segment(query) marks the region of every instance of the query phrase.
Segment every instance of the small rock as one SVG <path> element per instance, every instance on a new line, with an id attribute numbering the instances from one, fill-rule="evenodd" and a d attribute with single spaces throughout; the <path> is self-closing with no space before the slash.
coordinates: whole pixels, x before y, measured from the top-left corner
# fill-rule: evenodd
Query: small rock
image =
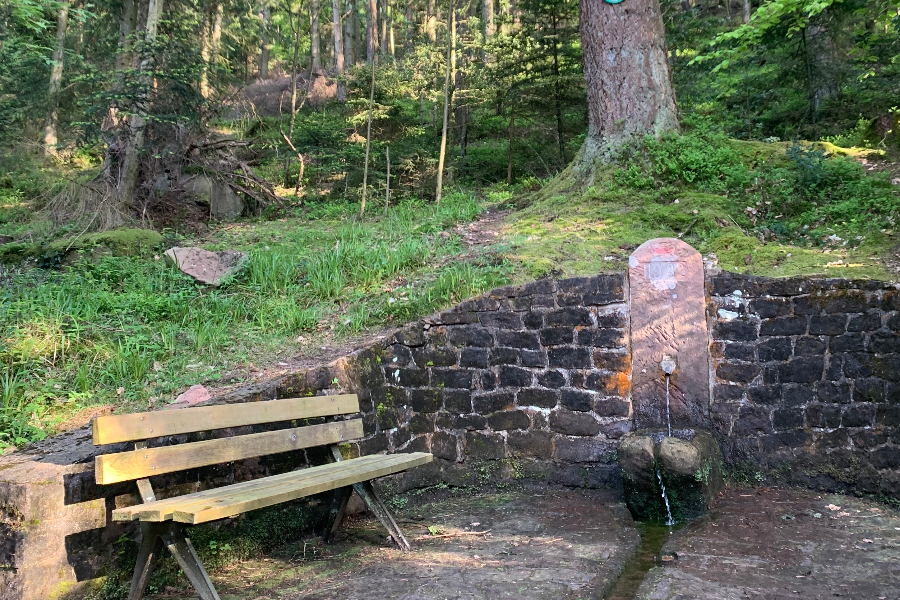
<path id="1" fill-rule="evenodd" d="M 190 406 L 209 400 L 211 397 L 208 390 L 202 385 L 198 384 L 190 387 L 187 391 L 181 394 L 176 398 L 175 402 L 166 407 L 166 409 L 182 408 Z"/>
<path id="2" fill-rule="evenodd" d="M 165 251 L 166 259 L 177 266 L 180 270 L 200 282 L 215 286 L 221 285 L 228 278 L 242 269 L 248 260 L 247 252 L 231 251 L 211 252 L 201 248 L 191 247 L 186 248 L 174 247 Z"/>

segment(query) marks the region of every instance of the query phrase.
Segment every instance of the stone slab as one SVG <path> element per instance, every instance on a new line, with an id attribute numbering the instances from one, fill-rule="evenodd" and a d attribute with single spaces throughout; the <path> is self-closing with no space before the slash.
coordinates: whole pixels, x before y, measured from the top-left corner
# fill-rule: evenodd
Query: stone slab
<path id="1" fill-rule="evenodd" d="M 629 257 L 629 283 L 631 324 L 632 394 L 635 422 L 638 429 L 667 427 L 665 378 L 661 363 L 667 357 L 674 358 L 676 366 L 670 382 L 670 410 L 672 427 L 709 427 L 709 341 L 706 317 L 706 303 L 702 257 L 696 250 L 682 241 L 672 238 L 659 238 L 644 243 Z"/>
<path id="2" fill-rule="evenodd" d="M 601 598 L 638 546 L 638 533 L 621 499 L 608 492 L 545 487 L 479 494 L 416 495 L 396 516 L 414 551 L 405 554 L 389 546 L 381 526 L 371 518 L 352 520 L 341 529 L 335 546 L 321 546 L 314 537 L 306 545 L 306 555 L 314 560 L 299 561 L 304 544 L 285 549 L 278 555 L 241 562 L 240 569 L 210 574 L 223 600 L 255 598 L 303 598 L 307 600 L 463 600 Z M 144 596 L 149 600 L 194 598 L 189 592 L 170 591 L 163 596 Z M 438 531 L 463 535 L 429 539 L 429 526 Z M 487 535 L 470 535 L 471 531 L 485 531 Z"/>
<path id="3" fill-rule="evenodd" d="M 899 600 L 900 591 L 900 511 L 868 500 L 838 495 L 817 494 L 806 490 L 729 488 L 709 517 L 679 530 L 663 547 L 662 556 L 677 557 L 671 566 L 654 568 L 646 576 L 635 597 L 644 600 L 670 600 L 690 598 L 694 600 L 817 600 L 827 598 L 854 600 Z"/>
<path id="4" fill-rule="evenodd" d="M 228 278 L 242 269 L 248 261 L 248 255 L 244 252 L 227 250 L 227 251 L 212 252 L 201 248 L 193 247 L 174 247 L 165 251 L 165 257 L 183 272 L 200 282 L 215 286 L 221 285 Z"/>

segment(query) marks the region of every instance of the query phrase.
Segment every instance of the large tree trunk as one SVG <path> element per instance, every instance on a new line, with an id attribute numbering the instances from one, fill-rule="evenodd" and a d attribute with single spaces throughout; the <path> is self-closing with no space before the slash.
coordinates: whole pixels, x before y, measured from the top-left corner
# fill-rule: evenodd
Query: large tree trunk
<path id="1" fill-rule="evenodd" d="M 69 5 L 65 2 L 60 5 L 57 17 L 56 40 L 56 46 L 52 58 L 52 62 L 48 93 L 50 103 L 45 124 L 44 141 L 44 148 L 45 156 L 56 156 L 58 140 L 57 134 L 59 94 L 61 87 L 66 34 L 67 30 Z"/>
<path id="2" fill-rule="evenodd" d="M 750 0 L 742 0 L 742 22 L 747 24 L 750 20 L 751 16 L 751 4 Z"/>
<path id="3" fill-rule="evenodd" d="M 482 15 L 484 26 L 485 39 L 487 40 L 493 36 L 495 32 L 494 15 L 494 0 L 483 0 L 483 15 Z"/>
<path id="4" fill-rule="evenodd" d="M 389 50 L 388 37 L 388 31 L 387 0 L 377 0 L 379 20 L 379 25 L 380 29 L 379 36 L 380 51 L 382 56 L 386 56 Z"/>
<path id="5" fill-rule="evenodd" d="M 131 65 L 131 53 L 133 37 L 135 33 L 136 19 L 136 0 L 123 0 L 119 26 L 119 37 L 114 70 L 113 99 L 110 105 L 106 121 L 102 127 L 106 130 L 115 130 L 119 127 L 118 107 L 119 101 L 118 97 L 122 92 L 124 87 L 125 69 Z"/>
<path id="6" fill-rule="evenodd" d="M 337 98 L 338 102 L 344 102 L 346 95 L 344 84 L 341 78 L 344 71 L 344 47 L 342 37 L 342 30 L 340 10 L 340 0 L 333 0 L 333 21 L 334 41 L 335 75 L 337 79 Z"/>
<path id="7" fill-rule="evenodd" d="M 377 44 L 376 40 L 377 36 L 377 0 L 364 0 L 366 3 L 366 32 L 367 52 L 366 57 L 367 63 L 373 62 L 375 58 L 376 48 Z"/>
<path id="8" fill-rule="evenodd" d="M 320 34 L 320 0 L 310 0 L 310 40 L 311 64 L 312 72 L 316 77 L 322 73 Z"/>
<path id="9" fill-rule="evenodd" d="M 356 9 L 356 3 L 352 0 L 347 0 L 346 5 L 347 11 L 347 15 L 343 22 L 344 29 L 343 34 L 343 45 L 345 65 L 355 65 L 357 61 L 356 56 L 356 48 L 354 36 L 354 22 L 357 18 Z"/>
<path id="10" fill-rule="evenodd" d="M 679 127 L 675 99 L 668 63 L 664 28 L 658 0 L 631 0 L 617 5 L 593 0 L 580 0 L 580 28 L 584 60 L 589 120 L 588 134 L 580 154 L 581 162 L 591 163 L 598 158 L 606 159 L 621 145 L 633 139 L 639 139 L 647 134 L 658 136 L 667 131 L 675 131 Z"/>
<path id="11" fill-rule="evenodd" d="M 268 79 L 268 69 L 270 54 L 270 38 L 269 34 L 270 16 L 270 10 L 268 6 L 264 6 L 262 13 L 263 22 L 262 27 L 260 54 L 258 68 L 258 75 L 259 79 Z"/>
<path id="12" fill-rule="evenodd" d="M 435 0 L 427 0 L 426 6 L 425 27 L 425 32 L 428 40 L 432 43 L 436 43 L 436 13 Z"/>
<path id="13" fill-rule="evenodd" d="M 201 32 L 201 55 L 203 62 L 200 78 L 200 90 L 203 97 L 208 98 L 211 93 L 209 82 L 209 71 L 217 60 L 221 36 L 223 16 L 223 5 L 221 0 L 214 0 L 210 6 L 205 7 Z"/>
<path id="14" fill-rule="evenodd" d="M 454 12 L 451 0 L 448 15 L 450 22 L 448 25 L 449 29 L 446 67 L 443 98 L 444 98 L 443 127 L 439 155 L 439 160 L 436 187 L 436 203 L 440 204 L 442 195 L 443 175 L 446 152 L 449 114 L 449 108 L 452 98 L 450 91 L 450 77 L 454 67 L 455 59 L 455 33 Z"/>
<path id="15" fill-rule="evenodd" d="M 124 205 L 133 204 L 138 182 L 140 161 L 140 155 L 143 151 L 147 114 L 152 81 L 151 66 L 152 55 L 148 52 L 141 53 L 143 57 L 140 64 L 140 76 L 144 97 L 136 103 L 135 110 L 129 121 L 129 135 L 126 143 L 124 157 L 120 173 L 120 179 L 118 187 L 120 194 L 120 203 Z M 158 26 L 163 7 L 163 0 L 149 0 L 147 7 L 147 13 L 146 26 L 144 30 L 144 48 L 152 47 L 156 37 Z"/>

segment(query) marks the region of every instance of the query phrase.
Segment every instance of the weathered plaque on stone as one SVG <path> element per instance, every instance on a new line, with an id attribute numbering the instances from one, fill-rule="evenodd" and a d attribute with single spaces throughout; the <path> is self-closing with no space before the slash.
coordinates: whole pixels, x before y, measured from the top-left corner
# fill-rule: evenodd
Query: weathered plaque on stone
<path id="1" fill-rule="evenodd" d="M 670 421 L 672 428 L 709 427 L 709 389 L 708 336 L 705 305 L 704 275 L 702 257 L 694 248 L 675 238 L 659 238 L 644 243 L 629 258 L 629 279 L 631 327 L 632 377 L 632 396 L 635 422 L 638 429 L 653 428 L 667 429 Z M 666 371 L 672 371 L 669 383 L 669 418 L 666 409 Z"/>

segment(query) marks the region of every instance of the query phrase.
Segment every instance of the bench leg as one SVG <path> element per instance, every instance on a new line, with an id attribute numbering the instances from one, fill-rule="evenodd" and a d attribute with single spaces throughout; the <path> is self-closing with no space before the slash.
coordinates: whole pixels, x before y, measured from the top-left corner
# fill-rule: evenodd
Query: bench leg
<path id="1" fill-rule="evenodd" d="M 324 534 L 324 541 L 329 544 L 333 539 L 345 515 L 349 499 L 352 493 L 352 487 L 346 486 L 335 490 L 326 527 Z"/>
<path id="2" fill-rule="evenodd" d="M 176 560 L 183 571 L 199 594 L 201 600 L 220 600 L 218 595 L 194 548 L 184 532 L 184 527 L 175 523 L 168 523 L 163 538 L 164 543 Z"/>
<path id="3" fill-rule="evenodd" d="M 129 600 L 141 600 L 149 577 L 162 550 L 159 527 L 153 523 L 141 523 L 142 540 L 137 559 L 128 597 Z"/>
<path id="4" fill-rule="evenodd" d="M 389 533 L 391 537 L 401 550 L 407 551 L 411 550 L 411 546 L 404 536 L 387 508 L 377 494 L 370 480 L 365 482 L 354 484 L 353 487 L 366 503 L 368 507 L 375 515 Z"/>

